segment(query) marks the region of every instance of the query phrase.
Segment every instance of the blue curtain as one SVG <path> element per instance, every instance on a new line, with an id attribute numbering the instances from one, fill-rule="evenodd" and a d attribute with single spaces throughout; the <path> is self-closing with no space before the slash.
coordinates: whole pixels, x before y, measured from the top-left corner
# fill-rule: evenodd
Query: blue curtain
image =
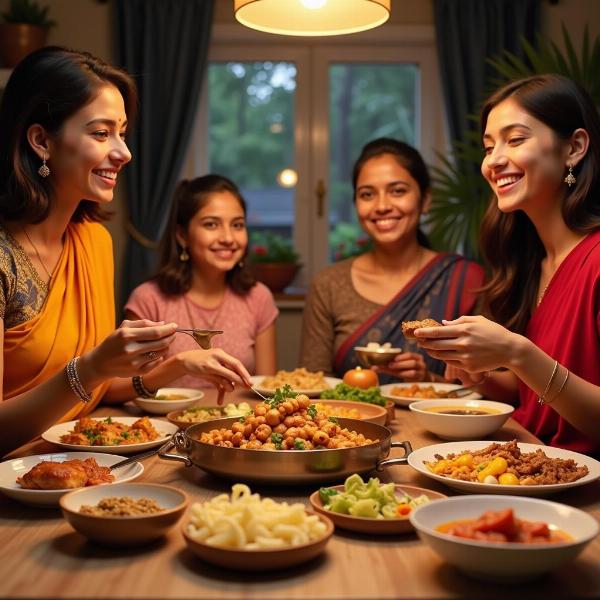
<path id="1" fill-rule="evenodd" d="M 170 201 L 191 135 L 207 61 L 214 0 L 116 0 L 118 27 L 118 56 L 121 64 L 136 80 L 140 97 L 140 114 L 128 143 L 134 158 L 126 170 L 128 214 L 128 239 L 122 281 L 122 304 L 134 287 L 148 278 L 154 272 L 156 256 L 153 247 L 159 239 L 168 218 Z"/>
<path id="2" fill-rule="evenodd" d="M 524 54 L 519 40 L 523 37 L 535 46 L 535 34 L 539 31 L 540 17 L 540 0 L 434 0 L 434 11 L 438 56 L 450 131 L 452 140 L 465 141 L 465 132 L 473 126 L 468 116 L 476 113 L 488 90 L 491 77 L 497 75 L 486 60 L 500 54 L 503 50 L 507 50 L 524 59 Z"/>

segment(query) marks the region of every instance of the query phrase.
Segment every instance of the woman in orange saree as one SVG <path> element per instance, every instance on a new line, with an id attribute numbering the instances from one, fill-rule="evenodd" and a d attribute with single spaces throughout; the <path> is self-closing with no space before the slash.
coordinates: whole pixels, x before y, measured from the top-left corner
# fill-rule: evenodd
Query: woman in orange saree
<path id="1" fill-rule="evenodd" d="M 176 323 L 156 323 L 148 320 L 126 321 L 115 331 L 112 243 L 108 231 L 98 222 L 106 218 L 103 208 L 111 202 L 119 172 L 132 159 L 124 139 L 129 119 L 133 118 L 137 101 L 135 87 L 129 75 L 89 55 L 51 46 L 30 54 L 15 68 L 7 84 L 0 108 L 0 334 L 2 346 L 0 412 L 0 455 L 41 434 L 48 426 L 89 412 L 105 395 L 121 399 L 134 396 L 131 377 L 163 368 L 163 358 L 175 334 Z M 226 371 L 225 387 L 245 382 L 247 373 L 233 362 Z M 163 378 L 173 377 L 164 371 Z"/>

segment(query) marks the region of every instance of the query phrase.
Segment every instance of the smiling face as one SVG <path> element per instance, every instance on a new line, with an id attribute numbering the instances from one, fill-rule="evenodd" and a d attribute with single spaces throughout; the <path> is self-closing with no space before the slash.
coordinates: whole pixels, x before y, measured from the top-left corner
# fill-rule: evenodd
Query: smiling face
<path id="1" fill-rule="evenodd" d="M 232 269 L 243 257 L 248 244 L 248 237 L 245 216 L 243 208 L 236 196 L 227 190 L 218 192 L 211 192 L 191 220 L 186 231 L 178 230 L 177 235 L 177 240 L 180 245 L 187 248 L 194 268 L 202 270 L 212 270 L 224 273 Z"/>
<path id="2" fill-rule="evenodd" d="M 552 129 L 532 116 L 513 99 L 508 98 L 491 110 L 489 114 L 483 139 L 485 154 L 481 170 L 497 197 L 499 209 L 504 212 L 511 212 L 518 209 L 531 210 L 548 207 L 548 203 L 560 197 L 565 191 L 563 181 L 565 175 L 568 155 L 568 143 L 559 139 Z"/>
<path id="3" fill-rule="evenodd" d="M 394 244 L 400 241 L 415 240 L 421 212 L 428 209 L 429 194 L 423 200 L 418 183 L 392 154 L 384 154 L 366 161 L 359 172 L 356 182 L 355 204 L 360 225 L 373 239 L 375 243 L 381 245 Z"/>
<path id="4" fill-rule="evenodd" d="M 53 194 L 57 199 L 70 198 L 77 202 L 84 199 L 104 203 L 112 202 L 114 189 L 120 169 L 132 159 L 124 139 L 127 123 L 123 98 L 118 89 L 111 84 L 102 87 L 95 99 L 67 119 L 57 135 L 49 138 L 47 158 L 50 169 Z"/>

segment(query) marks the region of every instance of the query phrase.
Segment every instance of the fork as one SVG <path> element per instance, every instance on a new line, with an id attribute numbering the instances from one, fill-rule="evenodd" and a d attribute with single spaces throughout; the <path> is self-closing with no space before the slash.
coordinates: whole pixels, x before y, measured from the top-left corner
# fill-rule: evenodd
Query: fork
<path id="1" fill-rule="evenodd" d="M 181 328 L 177 328 L 175 332 L 183 333 L 191 336 L 198 344 L 201 348 L 205 349 L 209 349 L 211 346 L 211 340 L 213 336 L 224 333 L 222 330 L 199 329 L 193 328 L 189 329 Z"/>
<path id="2" fill-rule="evenodd" d="M 250 386 L 250 390 L 251 390 L 265 401 L 269 403 L 269 399 L 266 397 L 256 389 L 254 387 Z"/>

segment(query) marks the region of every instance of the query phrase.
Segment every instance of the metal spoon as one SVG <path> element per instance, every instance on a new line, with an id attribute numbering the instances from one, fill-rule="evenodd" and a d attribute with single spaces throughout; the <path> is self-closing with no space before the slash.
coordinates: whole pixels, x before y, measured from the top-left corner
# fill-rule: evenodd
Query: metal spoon
<path id="1" fill-rule="evenodd" d="M 190 329 L 178 328 L 175 332 L 184 333 L 191 336 L 198 344 L 201 348 L 205 349 L 209 349 L 211 346 L 211 340 L 213 336 L 224 333 L 222 330 L 194 329 L 196 328 Z"/>

